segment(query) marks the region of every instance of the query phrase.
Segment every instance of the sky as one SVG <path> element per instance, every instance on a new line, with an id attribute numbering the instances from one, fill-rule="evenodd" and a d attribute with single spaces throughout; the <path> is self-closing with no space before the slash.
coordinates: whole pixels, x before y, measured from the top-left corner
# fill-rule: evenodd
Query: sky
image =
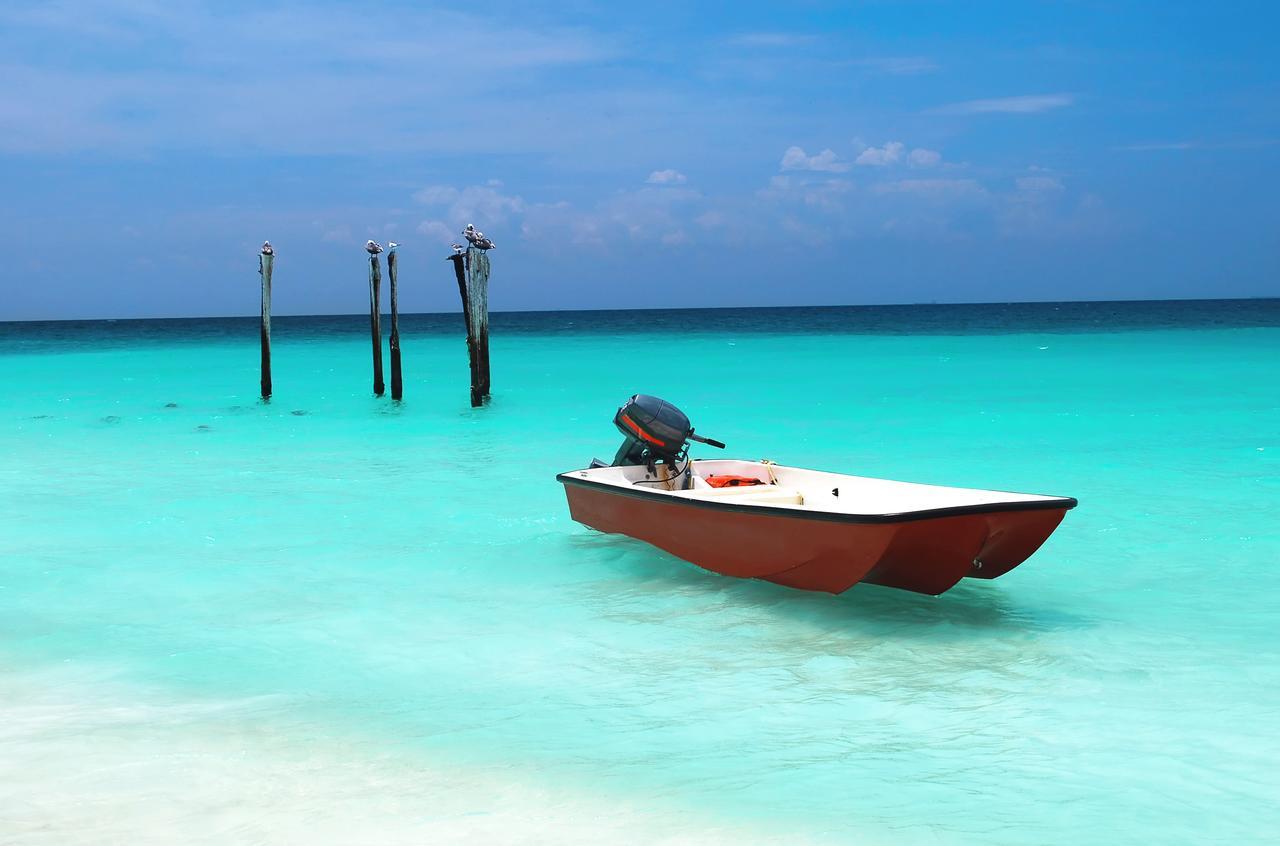
<path id="1" fill-rule="evenodd" d="M 464 224 L 473 223 L 494 240 L 491 306 L 503 310 L 1280 296 L 1280 50 L 1280 7 L 1262 2 L 829 2 L 465 4 L 103 0 L 0 2 L 0 320 L 255 314 L 258 308 L 257 250 L 264 238 L 275 245 L 274 311 L 278 314 L 357 313 L 368 307 L 365 239 L 399 242 L 402 311 L 457 311 L 457 292 L 446 257 Z"/>

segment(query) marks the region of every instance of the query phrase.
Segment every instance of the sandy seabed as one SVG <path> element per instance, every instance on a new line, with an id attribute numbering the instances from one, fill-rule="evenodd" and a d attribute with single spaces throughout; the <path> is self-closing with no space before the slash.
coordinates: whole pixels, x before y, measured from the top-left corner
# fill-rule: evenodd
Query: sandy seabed
<path id="1" fill-rule="evenodd" d="M 69 670 L 3 674 L 0 683 L 0 841 L 7 844 L 338 843 L 384 844 L 417 843 L 604 843 L 707 844 L 755 842 L 796 843 L 812 842 L 785 834 L 720 825 L 677 808 L 642 808 L 538 786 L 508 767 L 472 771 L 456 767 L 432 768 L 364 748 L 358 742 L 291 737 L 255 722 L 255 714 L 281 708 L 277 696 L 213 702 L 178 701 L 157 691 L 127 687 L 104 673 Z"/>

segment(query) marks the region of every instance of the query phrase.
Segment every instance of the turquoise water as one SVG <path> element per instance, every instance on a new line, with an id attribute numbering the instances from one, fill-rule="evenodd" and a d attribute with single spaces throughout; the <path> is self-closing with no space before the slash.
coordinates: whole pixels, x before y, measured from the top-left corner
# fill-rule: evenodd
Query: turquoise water
<path id="1" fill-rule="evenodd" d="M 1280 301 L 1242 302 L 493 315 L 493 404 L 470 410 L 458 315 L 405 318 L 406 402 L 371 397 L 366 328 L 360 317 L 276 320 L 274 400 L 258 402 L 255 320 L 0 325 L 0 841 L 62 843 L 120 841 L 563 842 L 1070 843 L 1274 842 L 1280 828 Z M 635 390 L 667 397 L 737 456 L 891 478 L 1078 496 L 1081 504 L 1037 555 L 1009 576 L 932 598 L 865 585 L 836 598 L 712 575 L 628 539 L 595 534 L 570 521 L 554 474 L 614 451 L 613 409 Z"/>

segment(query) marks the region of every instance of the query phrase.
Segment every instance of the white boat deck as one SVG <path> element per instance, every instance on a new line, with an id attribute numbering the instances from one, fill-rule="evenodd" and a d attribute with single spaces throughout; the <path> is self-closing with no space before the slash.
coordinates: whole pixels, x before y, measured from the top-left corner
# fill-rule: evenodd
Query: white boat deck
<path id="1" fill-rule="evenodd" d="M 693 460 L 687 472 L 692 476 L 692 488 L 682 489 L 686 479 L 676 478 L 673 486 L 665 481 L 665 468 L 658 466 L 659 478 L 649 473 L 646 467 L 610 467 L 573 471 L 564 475 L 587 481 L 631 490 L 643 489 L 674 497 L 838 514 L 885 516 L 947 509 L 1009 504 L 1060 503 L 1065 507 L 1074 506 L 1074 500 L 1063 497 L 930 485 L 840 474 L 734 459 Z M 715 488 L 704 480 L 711 475 L 747 476 L 760 480 L 765 484 Z"/>

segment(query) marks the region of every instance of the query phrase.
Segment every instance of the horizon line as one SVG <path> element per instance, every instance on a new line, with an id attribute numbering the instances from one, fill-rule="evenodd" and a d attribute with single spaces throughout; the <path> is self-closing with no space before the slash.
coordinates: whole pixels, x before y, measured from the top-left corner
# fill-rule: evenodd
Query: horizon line
<path id="1" fill-rule="evenodd" d="M 1093 303 L 1134 304 L 1139 303 L 1251 302 L 1280 300 L 1280 296 L 1256 296 L 1252 297 L 1172 297 L 1129 299 L 1103 299 L 915 302 L 808 305 L 692 306 L 650 308 L 572 308 L 492 310 L 490 314 L 524 314 L 591 313 L 641 311 L 656 312 L 677 311 L 832 309 L 911 308 L 925 306 L 957 306 L 1062 305 Z M 76 322 L 98 322 L 251 319 L 260 315 L 256 313 L 224 315 L 196 315 L 155 317 L 74 317 L 18 319 L 0 319 L 0 324 Z M 272 318 L 363 317 L 366 312 L 333 312 L 329 313 L 289 313 L 272 315 Z M 401 316 L 440 315 L 462 314 L 460 306 L 457 310 L 401 312 Z"/>

